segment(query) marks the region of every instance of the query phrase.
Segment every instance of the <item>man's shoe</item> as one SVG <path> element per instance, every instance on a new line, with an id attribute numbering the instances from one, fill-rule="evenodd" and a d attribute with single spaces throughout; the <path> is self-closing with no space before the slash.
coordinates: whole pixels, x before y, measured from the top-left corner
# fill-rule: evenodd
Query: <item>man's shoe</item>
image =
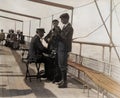
<path id="1" fill-rule="evenodd" d="M 58 82 L 57 85 L 59 85 L 63 83 L 65 81 L 62 80 Z"/>
<path id="2" fill-rule="evenodd" d="M 55 79 L 51 82 L 53 83 L 57 83 L 57 84 L 61 81 L 59 80 L 55 80 Z"/>
<path id="3" fill-rule="evenodd" d="M 59 85 L 58 84 L 58 88 L 67 88 L 67 84 L 68 83 L 64 82 Z"/>
<path id="4" fill-rule="evenodd" d="M 52 82 L 53 83 L 58 82 L 60 82 L 54 79 Z"/>
<path id="5" fill-rule="evenodd" d="M 56 81 L 55 78 L 52 82 L 53 83 L 57 82 Z"/>
<path id="6" fill-rule="evenodd" d="M 47 78 L 46 74 L 39 75 L 42 77 L 40 78 Z"/>

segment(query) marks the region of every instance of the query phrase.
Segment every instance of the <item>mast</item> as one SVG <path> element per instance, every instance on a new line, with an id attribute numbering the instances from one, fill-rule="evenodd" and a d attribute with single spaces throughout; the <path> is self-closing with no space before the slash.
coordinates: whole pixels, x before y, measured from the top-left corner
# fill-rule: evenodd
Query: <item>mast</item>
<path id="1" fill-rule="evenodd" d="M 110 34 L 111 40 L 110 41 L 110 45 L 112 45 L 112 0 L 110 0 Z M 109 61 L 110 65 L 109 70 L 109 75 L 111 75 L 112 66 L 111 63 L 112 50 L 112 47 L 110 47 L 109 50 Z"/>
<path id="2" fill-rule="evenodd" d="M 96 7 L 100 16 L 101 20 L 102 21 L 106 31 L 111 43 L 111 48 L 113 46 L 114 49 L 118 58 L 118 59 L 120 63 L 120 57 L 116 48 L 113 41 L 112 40 L 111 36 L 107 27 L 102 16 L 101 12 L 99 8 L 96 0 L 94 0 Z M 113 0 L 111 0 L 111 1 L 112 1 Z"/>
<path id="3" fill-rule="evenodd" d="M 110 0 L 110 34 L 112 40 L 112 0 Z M 112 43 L 110 40 L 110 45 Z"/>

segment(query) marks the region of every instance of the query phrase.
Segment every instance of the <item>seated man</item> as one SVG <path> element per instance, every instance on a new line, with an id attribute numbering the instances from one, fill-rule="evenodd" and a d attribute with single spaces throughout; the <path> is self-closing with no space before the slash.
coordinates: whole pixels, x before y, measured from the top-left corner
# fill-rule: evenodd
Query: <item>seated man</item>
<path id="1" fill-rule="evenodd" d="M 42 37 L 43 37 L 45 32 L 43 28 L 40 28 L 36 30 L 36 35 L 32 38 L 29 49 L 28 54 L 28 61 L 31 62 L 44 63 L 45 65 L 45 75 L 43 76 L 46 76 L 49 80 L 49 77 L 48 77 L 50 73 L 49 74 L 51 66 L 48 65 L 52 65 L 49 63 L 52 63 L 51 59 L 48 57 L 43 55 L 43 53 L 45 53 L 49 54 L 51 52 L 46 48 L 44 47 L 41 41 Z"/>

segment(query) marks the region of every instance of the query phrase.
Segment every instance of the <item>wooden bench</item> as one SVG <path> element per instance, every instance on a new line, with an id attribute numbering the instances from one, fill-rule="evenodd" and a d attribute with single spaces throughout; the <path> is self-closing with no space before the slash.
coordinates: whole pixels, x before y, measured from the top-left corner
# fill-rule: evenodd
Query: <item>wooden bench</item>
<path id="1" fill-rule="evenodd" d="M 76 69 L 83 72 L 97 85 L 98 89 L 98 94 L 99 92 L 99 90 L 100 88 L 103 94 L 107 92 L 111 94 L 112 94 L 118 98 L 120 98 L 120 84 L 108 76 L 104 75 L 103 73 L 99 72 L 96 71 L 86 67 L 80 64 L 70 61 L 68 61 L 68 65 L 75 68 Z M 109 98 L 109 96 L 106 97 Z M 99 95 L 98 96 L 99 98 Z"/>

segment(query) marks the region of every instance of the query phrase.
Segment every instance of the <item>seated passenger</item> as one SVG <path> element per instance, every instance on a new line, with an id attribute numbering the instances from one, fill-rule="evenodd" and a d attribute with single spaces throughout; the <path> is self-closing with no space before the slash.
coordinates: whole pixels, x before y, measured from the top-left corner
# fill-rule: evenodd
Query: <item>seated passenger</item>
<path id="1" fill-rule="evenodd" d="M 51 75 L 51 68 L 53 68 L 49 65 L 53 65 L 50 63 L 54 62 L 50 60 L 52 59 L 48 57 L 43 55 L 43 53 L 45 53 L 49 54 L 51 52 L 46 48 L 44 47 L 41 41 L 42 37 L 43 37 L 45 32 L 44 29 L 40 28 L 36 30 L 36 34 L 32 39 L 30 43 L 30 45 L 28 53 L 28 61 L 31 62 L 44 63 L 45 65 L 45 73 L 44 77 L 46 77 L 51 80 L 52 78 L 51 79 L 50 75 L 53 77 L 52 75 L 54 74 Z"/>
<path id="2" fill-rule="evenodd" d="M 25 41 L 24 36 L 22 31 L 18 30 L 17 31 L 17 40 L 18 40 L 20 44 L 25 44 Z"/>
<path id="3" fill-rule="evenodd" d="M 3 29 L 1 29 L 0 36 L 0 42 L 4 40 L 5 40 L 5 33 L 4 35 Z"/>
<path id="4" fill-rule="evenodd" d="M 15 50 L 18 49 L 19 49 L 20 45 L 19 46 L 19 41 L 17 39 L 17 34 L 14 34 L 12 41 L 13 41 L 11 44 L 11 48 Z"/>
<path id="5" fill-rule="evenodd" d="M 25 42 L 23 32 L 20 32 L 20 36 L 19 40 L 20 44 L 25 44 Z"/>
<path id="6" fill-rule="evenodd" d="M 7 35 L 5 45 L 6 47 L 10 47 L 11 45 L 11 37 L 13 32 L 12 29 L 10 29 L 8 34 Z"/>

